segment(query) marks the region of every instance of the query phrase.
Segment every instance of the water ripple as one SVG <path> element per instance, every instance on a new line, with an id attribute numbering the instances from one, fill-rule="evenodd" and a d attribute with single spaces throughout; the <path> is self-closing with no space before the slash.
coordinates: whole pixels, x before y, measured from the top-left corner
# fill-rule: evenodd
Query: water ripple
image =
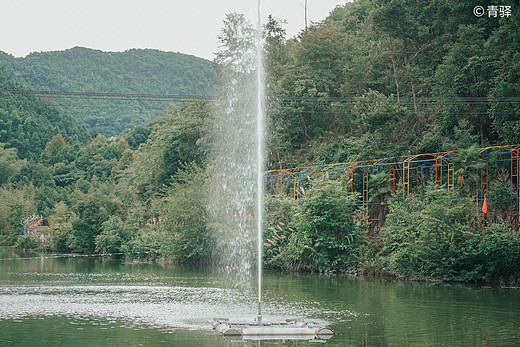
<path id="1" fill-rule="evenodd" d="M 251 321 L 255 313 L 254 304 L 255 300 L 254 293 L 245 293 L 238 290 L 209 287 L 130 286 L 114 285 L 81 285 L 67 286 L 49 285 L 43 286 L 21 285 L 7 285 L 0 288 L 0 319 L 15 319 L 31 316 L 65 316 L 90 317 L 130 322 L 138 326 L 150 326 L 171 329 L 207 330 L 211 327 L 206 323 L 216 317 L 226 317 L 238 321 Z M 265 301 L 264 308 L 266 321 L 277 321 L 291 316 L 300 317 L 322 316 L 324 312 L 319 303 L 305 302 L 283 302 Z"/>

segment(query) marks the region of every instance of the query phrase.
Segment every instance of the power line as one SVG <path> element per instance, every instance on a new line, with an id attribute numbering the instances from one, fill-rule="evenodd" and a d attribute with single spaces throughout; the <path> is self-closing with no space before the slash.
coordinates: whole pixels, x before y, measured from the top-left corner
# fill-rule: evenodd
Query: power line
<path id="1" fill-rule="evenodd" d="M 401 104 L 405 105 L 412 104 L 478 104 L 501 103 L 515 104 L 520 103 L 520 97 L 425 97 L 409 98 L 383 97 L 379 98 L 357 97 L 315 97 L 275 96 L 268 99 L 282 104 L 295 103 L 307 103 L 330 104 L 334 103 L 345 104 Z M 213 101 L 218 99 L 211 96 L 197 95 L 169 94 L 118 93 L 84 92 L 52 91 L 22 90 L 0 89 L 0 95 L 31 95 L 43 97 L 48 96 L 63 98 L 74 99 L 134 101 L 141 101 L 162 102 L 171 101 L 175 102 L 186 101 Z"/>
<path id="2" fill-rule="evenodd" d="M 170 94 L 145 94 L 123 93 L 110 93 L 88 92 L 78 92 L 56 91 L 21 90 L 0 89 L 0 94 L 9 95 L 7 94 L 23 95 L 46 96 L 61 97 L 77 99 L 108 100 L 116 100 L 131 101 L 135 100 L 158 101 L 173 101 L 180 102 L 178 101 L 200 100 L 198 101 L 212 100 L 212 98 L 208 96 L 194 95 Z"/>
<path id="3" fill-rule="evenodd" d="M 303 102 L 316 103 L 320 103 L 365 104 L 477 104 L 500 103 L 520 103 L 520 97 L 428 97 L 406 98 L 386 97 L 378 98 L 356 97 L 274 97 L 275 100 L 278 100 L 283 103 Z"/>

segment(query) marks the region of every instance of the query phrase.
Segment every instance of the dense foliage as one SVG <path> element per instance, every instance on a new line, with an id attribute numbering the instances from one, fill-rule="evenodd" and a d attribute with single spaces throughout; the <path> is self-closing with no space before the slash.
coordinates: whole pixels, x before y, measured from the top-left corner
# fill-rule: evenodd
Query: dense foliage
<path id="1" fill-rule="evenodd" d="M 318 160 L 329 162 L 344 162 L 406 154 L 438 152 L 480 145 L 520 143 L 518 128 L 518 107 L 514 100 L 506 101 L 503 97 L 518 97 L 518 69 L 515 65 L 518 59 L 520 13 L 513 10 L 511 17 L 476 17 L 472 11 L 475 4 L 470 1 L 460 1 L 455 4 L 444 1 L 359 0 L 336 8 L 328 18 L 304 31 L 295 39 L 285 40 L 280 24 L 273 20 L 268 27 L 272 36 L 267 39 L 268 68 L 270 91 L 274 100 L 270 106 L 273 134 L 270 145 L 276 159 L 272 165 L 286 164 L 291 167 Z M 502 5 L 516 5 L 507 1 Z"/>
<path id="2" fill-rule="evenodd" d="M 427 190 L 425 203 L 419 202 L 411 198 L 403 199 L 395 198 L 391 206 L 392 212 L 389 216 L 386 229 L 382 232 L 383 246 L 381 255 L 384 260 L 384 267 L 387 272 L 410 276 L 463 280 L 475 280 L 480 279 L 510 281 L 514 283 L 519 279 L 520 251 L 520 239 L 518 234 L 512 233 L 508 227 L 500 224 L 495 224 L 482 230 L 471 228 L 471 200 L 460 201 L 456 191 L 449 192 L 444 188 L 430 186 Z M 504 279 L 505 274 L 510 277 Z"/>
<path id="3" fill-rule="evenodd" d="M 31 89 L 36 90 L 93 93 L 212 96 L 214 90 L 213 81 L 215 74 L 212 63 L 204 59 L 184 54 L 146 49 L 134 49 L 123 52 L 105 52 L 79 47 L 62 51 L 32 53 L 23 58 L 15 58 L 0 51 L 0 67 L 13 72 Z M 108 137 L 121 134 L 124 130 L 139 125 L 143 125 L 164 114 L 174 100 L 127 99 L 107 100 L 86 95 L 79 98 L 56 96 L 47 98 L 47 102 L 60 105 L 66 114 L 87 125 Z"/>
<path id="4" fill-rule="evenodd" d="M 270 169 L 333 163 L 460 149 L 456 168 L 457 184 L 449 193 L 444 187 L 428 187 L 424 202 L 392 194 L 387 184 L 389 177 L 382 172 L 369 176 L 373 201 L 391 200 L 391 211 L 382 230 L 366 232 L 367 221 L 354 203 L 356 196 L 346 194 L 345 177 L 332 181 L 317 176 L 296 200 L 282 192 L 269 192 L 264 238 L 265 265 L 278 269 L 322 271 L 373 271 L 420 278 L 499 281 L 515 283 L 520 276 L 520 240 L 507 223 L 514 190 L 506 173 L 489 183 L 497 216 L 496 223 L 482 224 L 470 212 L 471 199 L 462 199 L 477 188 L 479 147 L 520 143 L 518 98 L 519 86 L 520 13 L 514 6 L 511 17 L 474 17 L 472 1 L 460 1 L 455 4 L 440 0 L 361 0 L 337 7 L 324 21 L 314 24 L 294 38 L 286 39 L 282 23 L 271 17 L 265 27 L 265 50 L 268 90 L 268 165 Z M 0 95 L 0 243 L 16 246 L 20 251 L 36 248 L 64 252 L 136 252 L 151 259 L 161 257 L 183 263 L 209 263 L 216 251 L 205 201 L 209 190 L 211 134 L 217 106 L 212 102 L 191 101 L 172 106 L 166 115 L 110 138 L 102 135 L 87 137 L 84 131 L 73 126 L 66 114 L 29 96 Z M 108 54 L 77 48 L 61 53 L 35 54 L 21 60 L 6 56 L 0 58 L 32 88 L 88 91 L 211 94 L 205 83 L 213 70 L 205 65 L 191 69 L 187 60 L 177 68 L 166 53 L 135 50 Z M 223 44 L 216 61 L 218 73 L 224 72 L 240 47 L 250 49 L 252 28 L 240 15 L 229 15 L 220 38 Z M 20 222 L 34 214 L 41 214 L 49 220 L 45 241 L 24 237 Z M 182 90 L 167 89 L 164 83 L 181 77 L 168 75 L 179 69 L 185 72 Z M 0 81 L 5 89 L 23 88 L 21 83 L 2 71 Z M 134 79 L 128 76 L 142 74 L 155 75 L 157 81 Z M 92 125 L 99 127 L 97 105 L 92 103 Z M 104 133 L 122 132 L 124 127 L 108 125 Z M 114 124 L 124 119 L 124 110 L 113 115 Z M 238 41 L 227 35 L 232 32 L 243 33 Z M 77 68 L 75 78 L 65 72 Z M 153 69 L 164 64 L 165 73 Z M 125 127 L 139 124 L 123 121 Z"/>
<path id="5" fill-rule="evenodd" d="M 89 136 L 85 127 L 76 127 L 71 117 L 60 112 L 55 108 L 46 104 L 34 96 L 7 92 L 1 92 L 0 97 L 0 143 L 4 143 L 8 148 L 15 148 L 21 158 L 38 159 L 45 147 L 52 137 L 58 133 L 62 134 L 73 145 L 85 144 Z M 26 87 L 15 79 L 10 73 L 0 70 L 0 90 L 24 91 Z"/>
<path id="6" fill-rule="evenodd" d="M 300 203 L 292 199 L 273 199 L 268 222 L 269 226 L 265 233 L 265 244 L 266 264 L 275 267 L 279 267 L 290 270 L 301 269 L 324 271 L 355 270 L 356 264 L 363 262 L 363 253 L 362 248 L 366 240 L 359 222 L 355 222 L 352 214 L 347 211 L 346 206 L 353 203 L 356 196 L 345 196 L 341 182 L 319 179 L 307 191 Z"/>

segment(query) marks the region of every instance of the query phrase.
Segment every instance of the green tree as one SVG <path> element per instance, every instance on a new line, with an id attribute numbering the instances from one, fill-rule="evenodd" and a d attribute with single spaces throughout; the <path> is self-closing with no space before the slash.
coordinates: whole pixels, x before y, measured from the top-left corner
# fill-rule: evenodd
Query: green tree
<path id="1" fill-rule="evenodd" d="M 10 185 L 0 187 L 0 244 L 7 245 L 11 245 L 16 241 L 16 237 L 22 234 L 22 227 L 21 222 L 27 217 L 37 213 L 37 203 L 35 195 L 36 190 L 33 184 L 29 184 L 16 188 Z"/>
<path id="2" fill-rule="evenodd" d="M 130 243 L 131 237 L 135 235 L 137 232 L 136 228 L 127 226 L 118 216 L 114 216 L 102 223 L 102 230 L 100 234 L 96 236 L 95 241 L 96 245 L 96 249 L 103 253 L 113 253 L 128 252 L 130 249 Z"/>
<path id="3" fill-rule="evenodd" d="M 498 29 L 494 31 L 487 43 L 490 49 L 495 52 L 498 56 L 494 61 L 494 77 L 492 80 L 492 86 L 489 94 L 493 98 L 514 98 L 520 95 L 520 55 L 517 50 L 520 45 L 520 13 L 514 10 L 511 17 L 501 21 Z M 520 143 L 520 130 L 519 119 L 520 109 L 517 102 L 507 102 L 497 100 L 492 102 L 488 112 L 492 122 L 492 127 L 501 144 L 507 145 Z M 497 51 L 496 47 L 501 47 Z"/>
<path id="4" fill-rule="evenodd" d="M 26 185 L 30 183 L 37 187 L 44 186 L 51 187 L 55 186 L 54 180 L 48 167 L 43 164 L 32 161 L 27 161 L 20 169 L 20 171 L 11 177 L 10 181 L 19 185 Z"/>
<path id="5" fill-rule="evenodd" d="M 456 169 L 454 173 L 457 178 L 457 185 L 464 186 L 469 194 L 474 194 L 477 190 L 477 186 L 480 179 L 480 170 L 484 168 L 486 164 L 482 159 L 480 155 L 480 149 L 477 145 L 473 145 L 468 148 L 457 151 L 457 157 L 453 160 Z"/>
<path id="6" fill-rule="evenodd" d="M 131 129 L 126 131 L 123 135 L 129 145 L 131 149 L 135 150 L 138 149 L 141 144 L 146 142 L 148 138 L 152 131 L 152 127 L 143 125 L 139 125 Z"/>
<path id="7" fill-rule="evenodd" d="M 47 143 L 58 133 L 63 134 L 64 138 L 69 139 L 76 143 L 86 142 L 89 135 L 85 129 L 74 125 L 70 116 L 65 116 L 56 108 L 43 103 L 35 96 L 24 92 L 27 88 L 16 80 L 13 76 L 4 71 L 0 71 L 0 89 L 13 90 L 13 92 L 7 92 L 0 94 L 0 142 L 5 143 L 7 148 L 16 148 L 20 158 L 25 158 L 35 160 L 39 158 Z"/>
<path id="8" fill-rule="evenodd" d="M 0 143 L 0 186 L 4 185 L 9 181 L 11 177 L 18 173 L 21 169 L 26 163 L 18 158 L 17 154 L 17 150 L 14 148 L 4 149 L 5 144 Z"/>
<path id="9" fill-rule="evenodd" d="M 105 52 L 79 47 L 61 51 L 32 53 L 23 58 L 16 58 L 4 55 L 0 58 L 1 64 L 25 81 L 30 90 L 76 91 L 94 93 L 147 94 L 178 95 L 196 95 L 211 96 L 214 91 L 213 80 L 216 73 L 213 64 L 208 60 L 185 54 L 148 49 L 133 49 L 122 52 Z M 64 117 L 73 117 L 76 124 L 87 125 L 109 138 L 120 134 L 136 126 L 145 124 L 163 115 L 172 100 L 149 100 L 145 98 L 121 100 L 90 98 L 73 99 L 57 97 L 55 101 L 46 96 L 42 101 L 42 107 L 54 109 L 57 102 Z M 34 105 L 40 105 L 40 100 L 33 97 Z M 18 88 L 4 87 L 0 84 L 0 88 L 12 90 Z M 56 133 L 52 133 L 45 141 L 44 145 Z M 71 142 L 64 132 L 58 131 Z M 77 134 L 79 138 L 85 135 Z"/>
<path id="10" fill-rule="evenodd" d="M 390 177 L 390 173 L 386 172 L 378 172 L 378 173 L 370 175 L 368 183 L 369 189 L 369 196 L 372 201 L 381 202 L 385 200 L 385 198 L 394 192 L 392 188 L 389 183 L 391 179 Z"/>
<path id="11" fill-rule="evenodd" d="M 256 46 L 256 40 L 255 29 L 252 25 L 246 18 L 244 14 L 234 13 L 227 13 L 220 33 L 218 39 L 223 49 L 216 53 L 215 62 L 217 69 L 217 78 L 221 78 L 228 75 L 218 70 L 229 69 L 240 74 L 248 73 L 254 70 L 256 58 L 255 50 Z M 222 85 L 222 83 L 217 84 Z"/>
<path id="12" fill-rule="evenodd" d="M 318 93 L 324 93 L 328 96 L 339 96 L 339 92 L 342 75 L 342 67 L 343 45 L 340 34 L 336 26 L 326 23 L 318 25 L 312 26 L 305 31 L 300 35 L 300 44 L 295 52 L 296 56 L 296 67 L 305 71 L 309 74 Z"/>
<path id="13" fill-rule="evenodd" d="M 130 166 L 135 176 L 135 182 L 141 193 L 147 196 L 161 195 L 163 188 L 172 182 L 172 178 L 183 165 L 190 163 L 201 165 L 206 155 L 209 146 L 207 136 L 209 126 L 208 123 L 211 112 L 211 105 L 201 102 L 187 102 L 168 112 L 168 117 L 163 120 L 162 124 L 153 131 L 145 145 L 141 146 L 135 154 L 133 162 Z"/>
<path id="14" fill-rule="evenodd" d="M 78 201 L 74 208 L 78 218 L 72 222 L 72 227 L 73 241 L 71 247 L 77 251 L 86 252 L 94 252 L 96 246 L 95 242 L 97 236 L 103 231 L 103 223 L 111 218 L 111 216 L 116 216 L 120 213 L 121 203 L 118 199 L 113 196 L 108 195 L 98 188 L 90 191 L 86 194 L 82 200 Z"/>
<path id="15" fill-rule="evenodd" d="M 63 201 L 59 201 L 55 205 L 52 212 L 48 218 L 49 227 L 50 229 L 43 245 L 50 251 L 55 252 L 70 252 L 73 241 L 72 221 L 76 220 L 76 215 L 71 211 L 67 204 Z"/>
<path id="16" fill-rule="evenodd" d="M 157 140 L 165 149 L 163 154 L 164 166 L 161 179 L 164 183 L 168 183 L 171 176 L 175 174 L 184 164 L 191 163 L 201 166 L 208 150 L 207 136 L 208 128 L 208 122 L 211 112 L 211 108 L 209 104 L 202 102 L 186 102 L 181 104 L 179 108 L 170 111 L 166 124 L 157 133 Z"/>
<path id="17" fill-rule="evenodd" d="M 81 171 L 83 171 L 86 176 L 91 178 L 95 176 L 99 178 L 108 178 L 112 175 L 112 170 L 118 165 L 118 160 L 122 155 L 124 151 L 128 148 L 128 145 L 124 139 L 109 140 L 104 136 L 99 134 L 85 146 L 80 149 L 77 157 L 74 163 L 75 167 Z M 73 171 L 73 166 L 69 168 Z"/>
<path id="18" fill-rule="evenodd" d="M 406 108 L 397 104 L 390 102 L 388 98 L 375 91 L 370 91 L 364 95 L 362 100 L 359 104 L 355 105 L 353 110 L 356 115 L 355 123 L 363 133 L 368 134 L 373 141 L 376 151 L 382 150 L 382 144 L 388 145 L 391 142 L 399 142 L 397 141 L 391 141 L 391 136 L 396 129 L 401 125 L 408 113 Z M 366 98 L 366 102 L 362 101 Z"/>
<path id="19" fill-rule="evenodd" d="M 158 212 L 162 222 L 162 226 L 165 237 L 161 246 L 161 253 L 184 263 L 203 263 L 208 262 L 212 255 L 214 241 L 207 227 L 207 214 L 205 202 L 207 189 L 206 175 L 202 169 L 192 162 L 186 166 L 175 175 L 174 180 L 168 188 L 165 195 L 158 204 Z"/>
<path id="20" fill-rule="evenodd" d="M 41 162 L 47 165 L 53 165 L 62 162 L 68 162 L 72 160 L 72 149 L 71 145 L 67 143 L 61 134 L 57 134 L 48 142 L 45 148 L 40 157 Z"/>
<path id="21" fill-rule="evenodd" d="M 505 223 L 509 219 L 511 210 L 511 205 L 515 198 L 514 188 L 511 182 L 510 178 L 506 172 L 501 172 L 503 173 L 499 173 L 497 179 L 490 184 L 489 193 L 490 198 L 491 196 L 490 203 L 492 208 L 496 210 L 500 222 Z"/>
<path id="22" fill-rule="evenodd" d="M 266 79 L 266 84 L 269 86 L 268 91 L 272 97 L 278 96 L 281 91 L 279 84 L 280 81 L 285 72 L 284 66 L 289 63 L 289 52 L 286 46 L 286 32 L 283 26 L 286 22 L 278 20 L 269 15 L 268 20 L 264 28 L 265 43 L 264 46 L 264 52 Z"/>
<path id="23" fill-rule="evenodd" d="M 517 285 L 517 282 L 520 277 L 520 238 L 518 233 L 511 232 L 509 226 L 497 223 L 483 229 L 482 233 L 470 244 L 474 253 L 473 262 L 474 268 L 472 272 L 475 278 L 490 281 L 498 281 L 502 283 L 509 281 L 511 285 Z"/>

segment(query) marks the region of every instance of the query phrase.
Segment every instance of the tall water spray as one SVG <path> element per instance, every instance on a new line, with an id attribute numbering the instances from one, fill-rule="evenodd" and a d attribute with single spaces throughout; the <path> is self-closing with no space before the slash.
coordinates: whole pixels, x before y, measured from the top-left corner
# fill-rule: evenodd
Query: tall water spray
<path id="1" fill-rule="evenodd" d="M 264 145 L 264 83 L 262 61 L 262 38 L 260 16 L 260 1 L 258 1 L 258 21 L 256 29 L 240 14 L 228 14 L 224 22 L 224 28 L 219 36 L 222 49 L 217 55 L 215 60 L 217 68 L 217 93 L 219 108 L 213 134 L 212 170 L 214 191 L 208 205 L 213 219 L 211 226 L 215 232 L 219 266 L 237 288 L 251 292 L 256 258 L 258 297 L 258 318 L 261 323 L 262 252 Z"/>
<path id="2" fill-rule="evenodd" d="M 245 336 L 257 339 L 261 336 L 271 338 L 277 336 L 285 340 L 289 335 L 296 339 L 314 337 L 323 335 L 332 336 L 334 331 L 314 323 L 308 324 L 301 320 L 290 324 L 286 322 L 262 325 L 262 275 L 264 156 L 265 119 L 264 102 L 265 96 L 263 62 L 262 32 L 260 10 L 260 0 L 257 0 L 258 20 L 256 30 L 245 19 L 243 15 L 229 14 L 224 22 L 224 26 L 219 39 L 224 49 L 218 53 L 216 59 L 218 83 L 217 87 L 220 106 L 213 135 L 214 147 L 212 164 L 215 191 L 209 205 L 210 210 L 214 218 L 212 225 L 217 241 L 216 245 L 221 267 L 240 289 L 248 289 L 251 282 L 251 271 L 256 253 L 258 301 L 257 326 L 240 322 L 244 317 L 228 317 L 233 320 L 238 319 L 238 325 L 228 319 L 214 319 L 213 328 L 224 336 Z M 254 252 L 254 240 L 257 246 Z"/>
<path id="3" fill-rule="evenodd" d="M 258 15 L 257 24 L 257 67 L 256 71 L 257 79 L 257 125 L 256 123 L 257 132 L 256 136 L 257 140 L 257 174 L 256 178 L 257 184 L 257 259 L 258 285 L 258 316 L 257 318 L 258 324 L 262 324 L 261 304 L 262 292 L 262 246 L 263 240 L 262 236 L 263 226 L 263 183 L 264 161 L 264 140 L 263 142 L 264 132 L 265 115 L 264 108 L 264 91 L 263 70 L 262 37 L 260 9 L 260 0 L 258 0 L 258 4 L 257 11 Z"/>

